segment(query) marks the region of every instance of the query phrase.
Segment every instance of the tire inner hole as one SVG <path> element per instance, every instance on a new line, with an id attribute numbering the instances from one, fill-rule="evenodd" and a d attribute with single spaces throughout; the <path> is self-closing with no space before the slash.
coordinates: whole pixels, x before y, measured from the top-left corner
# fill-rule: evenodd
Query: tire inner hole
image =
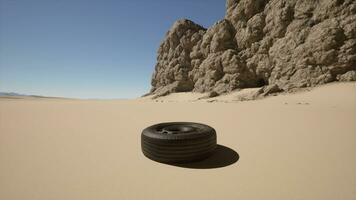
<path id="1" fill-rule="evenodd" d="M 170 126 L 169 126 L 162 128 L 161 132 L 165 134 L 177 134 L 188 133 L 195 130 L 195 128 L 190 126 L 174 125 Z"/>

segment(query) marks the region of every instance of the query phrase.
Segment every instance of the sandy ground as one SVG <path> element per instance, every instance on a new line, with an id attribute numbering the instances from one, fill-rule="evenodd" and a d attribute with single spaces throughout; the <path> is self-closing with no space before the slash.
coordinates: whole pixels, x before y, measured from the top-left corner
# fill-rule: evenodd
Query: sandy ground
<path id="1" fill-rule="evenodd" d="M 339 83 L 321 87 L 308 92 L 267 98 L 261 100 L 232 103 L 214 102 L 159 102 L 144 100 L 114 101 L 36 99 L 0 99 L 0 200 L 50 200 L 147 199 L 235 199 L 258 200 L 269 199 L 352 200 L 356 198 L 356 83 Z M 143 156 L 140 150 L 140 130 L 152 124 L 166 121 L 191 121 L 209 124 L 216 129 L 218 136 L 218 143 L 231 151 L 222 152 L 207 162 L 182 166 L 173 166 L 154 162 Z M 214 165 L 222 159 L 230 163 L 222 166 Z M 235 162 L 237 153 L 240 158 Z"/>

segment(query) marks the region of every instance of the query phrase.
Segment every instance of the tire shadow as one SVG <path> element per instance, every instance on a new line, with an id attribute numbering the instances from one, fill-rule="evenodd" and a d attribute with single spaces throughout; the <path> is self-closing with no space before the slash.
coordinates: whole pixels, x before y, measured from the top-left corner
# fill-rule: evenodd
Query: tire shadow
<path id="1" fill-rule="evenodd" d="M 209 157 L 201 161 L 193 162 L 189 163 L 175 164 L 170 164 L 170 165 L 184 168 L 199 169 L 210 169 L 226 167 L 235 163 L 239 160 L 239 154 L 235 151 L 232 149 L 222 145 L 217 145 L 217 146 L 213 154 Z"/>

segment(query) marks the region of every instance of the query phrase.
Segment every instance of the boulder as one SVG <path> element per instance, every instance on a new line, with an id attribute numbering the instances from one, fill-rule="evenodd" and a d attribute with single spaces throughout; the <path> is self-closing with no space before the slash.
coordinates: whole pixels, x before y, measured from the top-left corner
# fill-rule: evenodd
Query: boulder
<path id="1" fill-rule="evenodd" d="M 151 94 L 164 95 L 174 92 L 192 91 L 197 92 L 213 92 L 219 94 L 231 92 L 236 89 L 255 87 L 263 87 L 267 90 L 260 93 L 265 95 L 305 87 L 310 87 L 335 81 L 355 81 L 356 61 L 356 0 L 325 0 L 321 1 L 301 0 L 227 0 L 226 17 L 207 29 L 189 20 L 178 20 L 167 33 L 158 50 L 157 63 L 153 74 Z"/>

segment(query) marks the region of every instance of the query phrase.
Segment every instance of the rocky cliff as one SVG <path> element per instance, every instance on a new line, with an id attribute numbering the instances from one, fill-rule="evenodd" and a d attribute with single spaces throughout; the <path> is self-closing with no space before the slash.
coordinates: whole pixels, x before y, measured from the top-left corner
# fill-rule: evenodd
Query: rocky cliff
<path id="1" fill-rule="evenodd" d="M 160 96 L 175 92 L 193 91 L 198 92 L 211 92 L 211 95 L 217 95 L 241 88 L 256 87 L 264 87 L 259 93 L 266 94 L 292 90 L 296 88 L 308 87 L 335 81 L 345 81 L 356 80 L 356 1 L 352 0 L 228 0 L 226 4 L 227 9 L 225 18 L 207 29 L 190 21 L 185 19 L 177 21 L 167 33 L 158 50 L 157 62 L 152 79 L 152 87 L 150 94 Z"/>

